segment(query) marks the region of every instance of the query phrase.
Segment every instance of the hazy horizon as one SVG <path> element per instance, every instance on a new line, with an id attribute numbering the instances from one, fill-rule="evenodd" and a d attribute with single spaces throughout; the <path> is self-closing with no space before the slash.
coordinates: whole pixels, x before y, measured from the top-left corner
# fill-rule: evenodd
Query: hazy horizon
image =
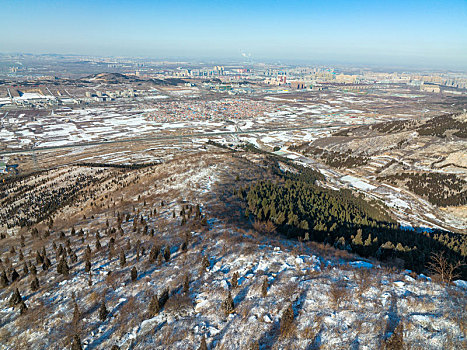
<path id="1" fill-rule="evenodd" d="M 431 1 L 414 1 L 409 4 L 399 1 L 381 4 L 368 1 L 333 1 L 325 4 L 313 1 L 259 1 L 213 2 L 184 0 L 174 3 L 143 1 L 60 2 L 49 1 L 39 4 L 29 0 L 1 4 L 0 19 L 7 29 L 0 36 L 0 52 L 20 52 L 38 54 L 70 54 L 96 56 L 163 58 L 184 58 L 220 60 L 242 59 L 242 54 L 251 56 L 252 61 L 315 62 L 448 69 L 467 69 L 467 2 L 452 0 L 443 2 Z"/>

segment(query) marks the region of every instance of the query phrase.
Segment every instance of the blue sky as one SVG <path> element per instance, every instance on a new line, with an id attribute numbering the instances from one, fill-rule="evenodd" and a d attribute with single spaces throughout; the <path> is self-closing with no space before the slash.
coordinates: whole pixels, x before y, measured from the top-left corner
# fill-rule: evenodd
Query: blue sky
<path id="1" fill-rule="evenodd" d="M 246 1 L 242 0 L 222 1 L 169 1 L 106 1 L 82 1 L 0 0 L 0 52 L 63 53 L 115 56 L 140 56 L 160 58 L 172 57 L 213 58 L 240 58 L 241 51 L 250 53 L 255 60 L 298 60 L 405 65 L 416 65 L 452 68 L 467 68 L 467 0 L 351 1 L 315 0 L 303 1 Z"/>

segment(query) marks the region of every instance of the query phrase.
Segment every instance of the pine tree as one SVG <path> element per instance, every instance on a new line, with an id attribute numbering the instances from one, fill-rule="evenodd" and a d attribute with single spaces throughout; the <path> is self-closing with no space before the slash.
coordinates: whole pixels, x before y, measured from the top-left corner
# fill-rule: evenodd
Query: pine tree
<path id="1" fill-rule="evenodd" d="M 208 268 L 209 266 L 210 268 L 210 262 L 207 256 L 203 256 L 202 261 L 202 269 L 204 270 Z"/>
<path id="2" fill-rule="evenodd" d="M 137 280 L 137 275 L 138 275 L 136 267 L 133 267 L 131 270 L 131 279 L 133 282 Z"/>
<path id="3" fill-rule="evenodd" d="M 24 301 L 22 300 L 20 303 L 20 315 L 22 315 L 26 313 L 28 309 Z"/>
<path id="4" fill-rule="evenodd" d="M 161 308 L 160 305 L 157 295 L 154 295 L 151 299 L 149 306 L 148 312 L 151 318 L 152 317 L 153 317 L 159 313 Z"/>
<path id="5" fill-rule="evenodd" d="M 90 260 L 92 256 L 92 253 L 90 248 L 88 244 L 85 251 L 85 259 Z"/>
<path id="6" fill-rule="evenodd" d="M 208 350 L 205 337 L 204 334 L 202 338 L 201 337 L 200 348 L 199 346 L 198 350 Z"/>
<path id="7" fill-rule="evenodd" d="M 238 287 L 238 279 L 239 275 L 238 272 L 235 272 L 232 277 L 231 281 L 231 285 L 234 289 Z"/>
<path id="8" fill-rule="evenodd" d="M 18 288 L 17 287 L 11 296 L 9 300 L 9 305 L 10 307 L 14 307 L 22 302 L 22 298 L 19 292 Z"/>
<path id="9" fill-rule="evenodd" d="M 405 348 L 404 345 L 404 340 L 403 336 L 404 328 L 402 322 L 400 322 L 395 329 L 393 333 L 390 338 L 386 341 L 384 349 L 387 350 L 402 350 Z"/>
<path id="10" fill-rule="evenodd" d="M 69 274 L 69 268 L 67 263 L 64 257 L 62 257 L 62 258 L 57 266 L 57 272 L 65 276 L 68 276 Z"/>
<path id="11" fill-rule="evenodd" d="M 154 245 L 151 250 L 149 256 L 149 262 L 152 263 L 156 262 L 157 259 L 160 253 L 160 246 L 156 245 Z"/>
<path id="12" fill-rule="evenodd" d="M 170 249 L 167 245 L 164 250 L 164 258 L 167 263 L 170 259 L 171 254 L 170 253 Z"/>
<path id="13" fill-rule="evenodd" d="M 257 350 L 261 349 L 259 347 L 259 342 L 257 341 L 255 341 L 251 343 L 250 346 L 249 350 Z"/>
<path id="14" fill-rule="evenodd" d="M 4 288 L 8 286 L 9 284 L 9 280 L 5 271 L 4 269 L 2 273 L 0 276 L 0 287 Z"/>
<path id="15" fill-rule="evenodd" d="M 29 270 L 28 266 L 26 262 L 24 262 L 23 267 L 23 272 L 24 276 L 27 276 L 29 274 Z"/>
<path id="16" fill-rule="evenodd" d="M 124 267 L 126 263 L 126 259 L 125 254 L 123 250 L 121 250 L 120 253 L 120 266 L 123 267 Z"/>
<path id="17" fill-rule="evenodd" d="M 19 280 L 20 275 L 18 273 L 15 269 L 12 269 L 11 272 L 10 279 L 12 283 L 16 281 L 18 278 Z"/>
<path id="18" fill-rule="evenodd" d="M 44 271 L 47 271 L 51 266 L 51 262 L 47 256 L 45 256 L 43 260 L 43 262 L 42 267 Z"/>
<path id="19" fill-rule="evenodd" d="M 99 318 L 101 321 L 105 321 L 109 313 L 107 309 L 104 301 L 103 300 L 99 309 Z"/>
<path id="20" fill-rule="evenodd" d="M 80 338 L 78 334 L 75 334 L 72 341 L 71 350 L 82 350 L 82 347 Z"/>
<path id="21" fill-rule="evenodd" d="M 184 278 L 183 286 L 183 290 L 186 295 L 189 291 L 189 276 L 187 273 Z"/>
<path id="22" fill-rule="evenodd" d="M 165 289 L 161 294 L 159 298 L 159 304 L 161 308 L 163 307 L 169 298 L 169 289 Z"/>
<path id="23" fill-rule="evenodd" d="M 283 313 L 280 320 L 280 331 L 283 336 L 287 335 L 290 331 L 292 327 L 294 319 L 294 317 L 293 306 L 291 302 L 288 307 Z"/>
<path id="24" fill-rule="evenodd" d="M 352 243 L 355 245 L 363 245 L 362 230 L 360 229 L 357 230 L 357 235 L 352 239 Z"/>
<path id="25" fill-rule="evenodd" d="M 95 245 L 96 251 L 100 251 L 102 247 L 100 242 L 99 238 L 96 239 L 96 243 Z"/>
<path id="26" fill-rule="evenodd" d="M 268 279 L 266 276 L 263 281 L 261 289 L 261 293 L 263 297 L 266 297 L 268 292 Z"/>
<path id="27" fill-rule="evenodd" d="M 31 274 L 35 276 L 36 274 L 37 276 L 37 270 L 35 265 L 31 265 L 31 269 L 30 267 Z"/>
<path id="28" fill-rule="evenodd" d="M 31 282 L 30 287 L 32 291 L 37 291 L 39 288 L 39 281 L 37 277 L 37 275 Z"/>
<path id="29" fill-rule="evenodd" d="M 75 300 L 74 304 L 74 308 L 72 322 L 76 325 L 81 319 L 81 313 L 77 304 Z"/>
<path id="30" fill-rule="evenodd" d="M 223 303 L 223 310 L 226 315 L 227 315 L 231 314 L 234 310 L 235 307 L 233 299 L 230 291 L 229 291 L 227 296 Z"/>
<path id="31" fill-rule="evenodd" d="M 90 272 L 91 270 L 91 263 L 89 259 L 86 259 L 85 264 L 85 272 Z"/>

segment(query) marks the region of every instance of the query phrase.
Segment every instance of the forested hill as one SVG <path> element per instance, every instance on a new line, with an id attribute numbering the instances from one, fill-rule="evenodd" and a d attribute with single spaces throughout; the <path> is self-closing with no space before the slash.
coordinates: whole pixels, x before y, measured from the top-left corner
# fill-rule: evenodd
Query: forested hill
<path id="1" fill-rule="evenodd" d="M 373 256 L 383 260 L 399 258 L 403 260 L 406 267 L 423 273 L 433 253 L 443 252 L 451 263 L 463 262 L 467 254 L 467 236 L 445 231 L 418 232 L 403 229 L 391 218 L 383 207 L 375 202 L 371 203 L 360 197 L 355 196 L 350 190 L 337 191 L 323 188 L 308 180 L 300 178 L 299 174 L 296 174 L 281 182 L 259 181 L 242 190 L 241 196 L 247 203 L 246 215 L 253 215 L 257 221 L 274 223 L 278 231 L 289 237 L 328 243 L 336 247 L 352 251 L 364 256 Z M 464 266 L 462 270 L 463 279 L 467 277 L 467 271 Z"/>

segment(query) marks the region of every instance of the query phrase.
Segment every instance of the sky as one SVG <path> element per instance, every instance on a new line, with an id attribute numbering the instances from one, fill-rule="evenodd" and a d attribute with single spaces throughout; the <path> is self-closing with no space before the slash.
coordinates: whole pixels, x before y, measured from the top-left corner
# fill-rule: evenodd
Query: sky
<path id="1" fill-rule="evenodd" d="M 342 0 L 274 1 L 216 0 L 212 1 L 166 0 L 131 1 L 87 0 L 78 1 L 70 0 L 51 1 L 39 0 L 0 0 L 0 52 L 55 53 L 86 55 L 166 58 L 241 59 L 241 53 L 250 53 L 253 61 L 270 60 L 353 63 L 467 69 L 467 0 L 382 0 L 364 1 Z"/>

